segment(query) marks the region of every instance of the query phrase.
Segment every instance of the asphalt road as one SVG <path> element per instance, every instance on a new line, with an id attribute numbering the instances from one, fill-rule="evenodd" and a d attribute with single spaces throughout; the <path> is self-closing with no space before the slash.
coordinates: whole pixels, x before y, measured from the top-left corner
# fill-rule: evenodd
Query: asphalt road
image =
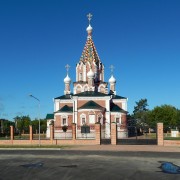
<path id="1" fill-rule="evenodd" d="M 165 173 L 159 168 L 162 162 L 171 162 L 179 166 L 180 166 L 180 153 L 173 153 L 151 152 L 128 152 L 84 151 L 58 150 L 0 150 L 0 180 L 42 180 L 57 180 L 102 180 L 130 180 L 128 179 L 152 180 L 156 179 L 161 180 L 180 180 L 180 174 L 171 174 Z"/>

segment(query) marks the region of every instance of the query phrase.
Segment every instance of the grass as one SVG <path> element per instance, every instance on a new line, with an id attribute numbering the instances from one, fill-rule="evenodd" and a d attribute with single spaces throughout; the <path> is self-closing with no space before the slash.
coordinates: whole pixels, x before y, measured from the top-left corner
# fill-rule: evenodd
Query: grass
<path id="1" fill-rule="evenodd" d="M 180 140 L 180 137 L 164 137 L 164 140 Z"/>
<path id="2" fill-rule="evenodd" d="M 24 134 L 20 135 L 14 136 L 14 139 L 17 140 L 29 140 L 30 139 L 29 134 Z M 0 137 L 0 140 L 10 140 L 10 136 L 5 136 L 7 137 Z M 46 134 L 40 134 L 40 139 L 46 139 Z M 33 134 L 33 139 L 38 139 L 39 138 L 39 134 Z"/>

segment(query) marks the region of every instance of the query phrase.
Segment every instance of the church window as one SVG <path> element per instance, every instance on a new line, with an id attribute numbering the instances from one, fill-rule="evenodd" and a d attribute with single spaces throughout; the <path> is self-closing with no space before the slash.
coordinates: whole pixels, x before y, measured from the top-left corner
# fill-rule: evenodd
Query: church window
<path id="1" fill-rule="evenodd" d="M 95 122 L 95 115 L 89 115 L 89 123 L 94 124 Z"/>
<path id="2" fill-rule="evenodd" d="M 85 125 L 86 123 L 86 121 L 84 117 L 82 119 L 82 125 Z"/>
<path id="3" fill-rule="evenodd" d="M 120 121 L 119 117 L 116 117 L 116 123 L 120 123 L 120 122 L 119 119 Z"/>
<path id="4" fill-rule="evenodd" d="M 63 118 L 63 125 L 66 125 L 66 118 Z"/>
<path id="5" fill-rule="evenodd" d="M 61 122 L 61 126 L 62 126 L 66 125 L 67 127 L 68 123 L 67 118 L 66 116 L 63 116 Z"/>
<path id="6" fill-rule="evenodd" d="M 85 114 L 81 114 L 80 117 L 81 121 L 81 125 L 85 125 L 86 123 L 86 115 Z"/>
<path id="7" fill-rule="evenodd" d="M 85 85 L 84 91 L 88 91 L 88 87 L 86 86 Z"/>
<path id="8" fill-rule="evenodd" d="M 115 121 L 117 124 L 121 124 L 122 123 L 121 120 L 121 114 L 117 114 L 115 117 Z"/>

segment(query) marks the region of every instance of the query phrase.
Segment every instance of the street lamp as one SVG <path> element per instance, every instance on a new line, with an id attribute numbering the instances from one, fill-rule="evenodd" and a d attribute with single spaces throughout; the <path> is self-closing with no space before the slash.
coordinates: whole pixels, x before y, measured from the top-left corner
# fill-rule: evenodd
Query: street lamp
<path id="1" fill-rule="evenodd" d="M 39 126 L 39 147 L 40 145 L 40 100 L 31 94 L 29 96 L 33 98 L 38 101 L 38 106 L 39 112 L 38 112 Z"/>

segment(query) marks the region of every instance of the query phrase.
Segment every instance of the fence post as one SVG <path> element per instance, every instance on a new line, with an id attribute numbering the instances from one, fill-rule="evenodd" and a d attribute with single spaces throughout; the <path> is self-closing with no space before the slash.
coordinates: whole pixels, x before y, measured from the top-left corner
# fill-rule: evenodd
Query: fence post
<path id="1" fill-rule="evenodd" d="M 30 138 L 29 136 L 30 142 L 32 144 L 33 137 L 32 126 L 33 125 L 29 125 L 29 134 Z"/>
<path id="2" fill-rule="evenodd" d="M 76 123 L 72 123 L 72 139 L 75 140 L 76 140 Z"/>
<path id="3" fill-rule="evenodd" d="M 11 141 L 15 140 L 14 139 L 14 127 L 12 126 L 10 126 L 10 133 Z"/>
<path id="4" fill-rule="evenodd" d="M 117 126 L 115 122 L 112 122 L 111 125 L 111 143 L 112 145 L 116 145 L 117 143 Z"/>
<path id="5" fill-rule="evenodd" d="M 159 146 L 163 146 L 164 144 L 164 140 L 163 127 L 163 123 L 157 123 L 157 145 Z"/>
<path id="6" fill-rule="evenodd" d="M 101 144 L 101 124 L 100 123 L 96 123 L 95 126 L 95 136 L 96 144 L 99 145 Z"/>
<path id="7" fill-rule="evenodd" d="M 53 145 L 54 135 L 54 126 L 52 125 L 50 125 L 50 140 Z"/>

